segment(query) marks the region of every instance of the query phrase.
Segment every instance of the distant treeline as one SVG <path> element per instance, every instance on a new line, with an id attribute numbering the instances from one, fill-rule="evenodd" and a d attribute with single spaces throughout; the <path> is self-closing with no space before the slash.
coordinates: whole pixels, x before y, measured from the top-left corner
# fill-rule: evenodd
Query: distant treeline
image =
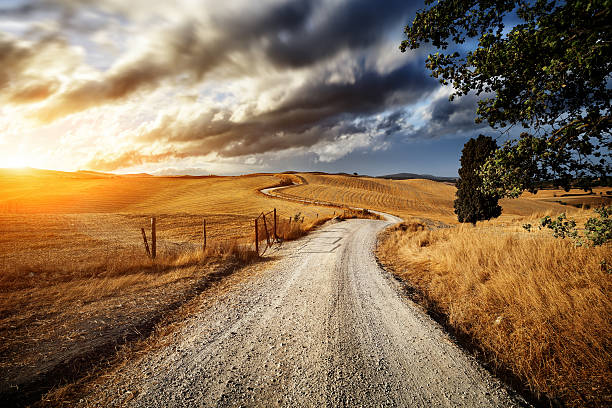
<path id="1" fill-rule="evenodd" d="M 394 174 L 379 176 L 377 177 L 379 178 L 396 180 L 415 179 L 426 179 L 434 181 L 443 182 L 448 182 L 455 183 L 458 178 L 456 177 L 447 177 L 435 176 L 427 174 L 403 173 L 398 173 Z"/>

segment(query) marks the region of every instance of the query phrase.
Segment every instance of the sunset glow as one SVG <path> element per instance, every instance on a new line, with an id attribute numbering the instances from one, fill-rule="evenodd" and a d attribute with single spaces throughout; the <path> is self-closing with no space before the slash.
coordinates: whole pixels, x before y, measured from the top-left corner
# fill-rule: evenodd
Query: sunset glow
<path id="1" fill-rule="evenodd" d="M 34 160 L 34 159 L 24 154 L 13 154 L 15 155 L 0 156 L 0 168 L 13 168 L 38 167 L 41 165 Z"/>

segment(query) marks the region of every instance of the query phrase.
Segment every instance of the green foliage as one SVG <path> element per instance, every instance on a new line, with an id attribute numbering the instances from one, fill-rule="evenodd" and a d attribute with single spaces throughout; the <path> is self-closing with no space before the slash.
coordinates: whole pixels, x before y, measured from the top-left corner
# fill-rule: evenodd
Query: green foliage
<path id="1" fill-rule="evenodd" d="M 585 224 L 584 233 L 584 237 L 580 236 L 576 227 L 576 222 L 566 217 L 564 212 L 554 220 L 549 216 L 543 217 L 540 221 L 540 228 L 547 228 L 553 230 L 553 236 L 557 238 L 573 238 L 578 246 L 586 245 L 597 246 L 604 245 L 612 240 L 612 207 L 607 207 L 603 206 L 594 210 L 599 216 L 589 218 Z"/>
<path id="2" fill-rule="evenodd" d="M 524 224 L 522 226 L 523 230 L 524 228 L 527 232 L 531 232 L 532 224 L 528 223 Z"/>
<path id="3" fill-rule="evenodd" d="M 456 199 L 454 203 L 455 213 L 457 214 L 459 222 L 470 222 L 474 224 L 480 220 L 487 220 L 491 218 L 498 217 L 501 213 L 501 208 L 498 204 L 498 200 L 495 196 L 479 191 L 483 181 L 477 171 L 497 147 L 497 144 L 492 138 L 481 135 L 476 139 L 471 139 L 465 144 L 462 152 L 461 163 L 457 185 Z"/>
<path id="4" fill-rule="evenodd" d="M 442 84 L 452 84 L 455 90 L 450 99 L 473 92 L 484 97 L 479 103 L 476 122 L 486 121 L 494 128 L 503 129 L 516 124 L 531 130 L 516 140 L 510 140 L 489 159 L 482 169 L 483 190 L 495 195 L 516 197 L 524 189 L 535 191 L 540 181 L 551 180 L 566 188 L 577 179 L 584 184 L 607 179 L 612 170 L 612 118 L 611 109 L 612 89 L 609 85 L 612 75 L 612 0 L 582 1 L 513 1 L 425 0 L 428 8 L 418 12 L 411 26 L 404 28 L 407 38 L 400 46 L 401 51 L 418 48 L 423 43 L 430 43 L 442 51 L 428 56 L 425 64 Z M 448 51 L 450 43 L 463 44 L 474 38 L 479 42 L 469 51 L 464 53 Z M 504 25 L 504 18 L 512 13 L 521 21 L 509 29 Z"/>
<path id="5" fill-rule="evenodd" d="M 554 238 L 566 238 L 566 237 L 574 239 L 578 238 L 578 232 L 576 228 L 576 222 L 573 220 L 567 219 L 566 214 L 562 213 L 553 221 L 549 215 L 541 219 L 540 223 L 540 227 L 552 229 Z"/>
<path id="6" fill-rule="evenodd" d="M 585 236 L 593 246 L 602 245 L 612 240 L 612 218 L 610 217 L 612 214 L 612 207 L 602 207 L 594 210 L 598 213 L 599 217 L 595 218 L 589 218 L 585 224 Z"/>

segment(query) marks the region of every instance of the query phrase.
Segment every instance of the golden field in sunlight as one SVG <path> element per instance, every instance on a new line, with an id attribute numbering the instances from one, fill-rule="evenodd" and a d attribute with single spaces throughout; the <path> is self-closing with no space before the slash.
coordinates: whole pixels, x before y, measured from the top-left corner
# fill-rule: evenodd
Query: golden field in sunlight
<path id="1" fill-rule="evenodd" d="M 421 223 L 409 222 L 390 229 L 382 237 L 377 252 L 380 261 L 416 291 L 416 298 L 429 309 L 445 316 L 447 324 L 459 333 L 468 337 L 483 353 L 487 362 L 503 373 L 511 373 L 535 395 L 543 395 L 571 406 L 605 406 L 611 403 L 612 388 L 610 364 L 612 357 L 612 324 L 609 318 L 612 304 L 609 294 L 612 289 L 610 277 L 612 259 L 610 247 L 577 247 L 568 239 L 553 239 L 550 230 L 533 230 L 529 233 L 521 227 L 525 222 L 537 226 L 539 217 L 556 214 L 549 211 L 518 218 L 503 224 L 497 221 L 478 223 L 475 228 L 470 224 L 450 228 L 430 229 Z M 573 208 L 570 217 L 582 224 L 593 212 Z"/>
<path id="2" fill-rule="evenodd" d="M 0 384 L 0 392 L 6 396 L 11 384 L 31 383 L 31 391 L 25 386 L 21 388 L 20 399 L 45 387 L 44 378 L 70 376 L 88 368 L 87 358 L 103 357 L 118 344 L 147 331 L 163 315 L 238 268 L 253 261 L 254 218 L 262 212 L 276 207 L 281 221 L 300 212 L 305 221 L 294 225 L 286 232 L 299 236 L 338 209 L 303 204 L 270 198 L 260 193 L 259 189 L 289 182 L 292 176 L 254 175 L 235 177 L 153 177 L 145 175 L 123 176 L 85 172 L 69 173 L 29 170 L 0 170 L 0 290 L 2 297 L 0 303 L 0 366 L 4 374 Z M 157 258 L 154 263 L 146 256 L 140 229 L 144 227 L 150 241 L 150 216 L 157 218 Z M 202 219 L 207 222 L 207 252 L 202 254 Z M 279 232 L 284 233 L 283 223 L 279 222 Z"/>

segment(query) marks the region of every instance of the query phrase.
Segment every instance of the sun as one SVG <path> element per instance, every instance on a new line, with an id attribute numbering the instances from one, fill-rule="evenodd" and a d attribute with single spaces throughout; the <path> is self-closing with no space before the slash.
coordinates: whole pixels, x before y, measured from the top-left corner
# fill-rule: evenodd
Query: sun
<path id="1" fill-rule="evenodd" d="M 0 161 L 0 168 L 23 168 L 31 166 L 31 162 L 30 158 L 22 154 L 11 154 L 13 155 L 3 157 Z"/>

